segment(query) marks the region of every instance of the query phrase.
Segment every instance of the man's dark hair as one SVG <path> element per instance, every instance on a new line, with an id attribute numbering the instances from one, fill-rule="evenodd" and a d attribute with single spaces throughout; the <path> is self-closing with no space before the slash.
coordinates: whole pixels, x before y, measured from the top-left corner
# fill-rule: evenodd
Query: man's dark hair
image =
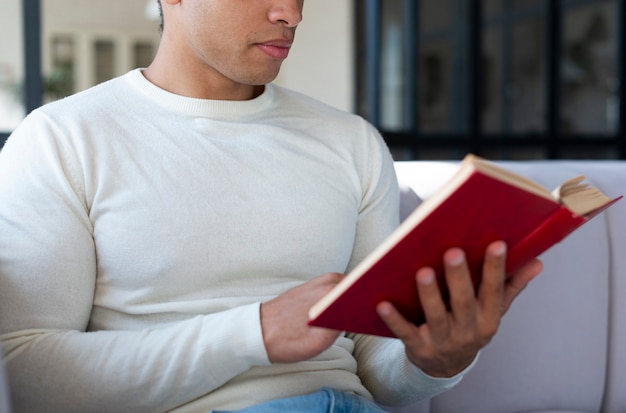
<path id="1" fill-rule="evenodd" d="M 161 0 L 157 0 L 159 13 L 160 17 L 160 22 L 159 29 L 161 33 L 163 32 L 164 24 L 163 14 L 162 9 Z"/>

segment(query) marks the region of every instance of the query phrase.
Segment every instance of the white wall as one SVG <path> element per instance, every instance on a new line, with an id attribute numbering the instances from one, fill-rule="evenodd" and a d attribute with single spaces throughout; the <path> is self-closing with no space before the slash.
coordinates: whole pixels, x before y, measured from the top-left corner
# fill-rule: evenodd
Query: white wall
<path id="1" fill-rule="evenodd" d="M 16 92 L 23 81 L 23 53 L 21 0 L 1 0 L 0 13 L 0 131 L 5 132 L 14 128 L 24 115 L 24 110 L 20 101 L 20 96 Z"/>
<path id="2" fill-rule="evenodd" d="M 22 57 L 23 53 L 21 0 L 2 0 L 0 16 L 0 69 L 6 69 L 11 68 L 11 74 L 16 77 L 20 78 L 23 71 L 23 64 Z"/>
<path id="3" fill-rule="evenodd" d="M 295 43 L 289 57 L 283 64 L 277 83 L 305 93 L 346 111 L 353 111 L 354 105 L 354 58 L 353 11 L 352 2 L 345 0 L 305 0 L 303 20 L 297 30 Z"/>

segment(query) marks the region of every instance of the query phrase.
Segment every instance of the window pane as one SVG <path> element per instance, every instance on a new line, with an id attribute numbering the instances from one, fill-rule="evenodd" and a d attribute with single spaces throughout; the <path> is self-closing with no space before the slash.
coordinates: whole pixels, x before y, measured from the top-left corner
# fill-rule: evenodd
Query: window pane
<path id="1" fill-rule="evenodd" d="M 451 75 L 451 55 L 451 48 L 449 42 L 435 42 L 421 45 L 420 53 L 419 82 L 419 123 L 421 132 L 447 132 L 451 130 Z"/>
<path id="2" fill-rule="evenodd" d="M 494 14 L 498 14 L 501 10 L 502 6 L 502 0 L 483 0 L 482 2 L 483 14 L 486 16 L 490 16 Z"/>
<path id="3" fill-rule="evenodd" d="M 487 27 L 483 35 L 483 91 L 482 126 L 485 133 L 509 133 L 520 134 L 545 132 L 546 89 L 545 34 L 543 18 L 535 14 L 517 15 L 514 22 L 500 21 Z"/>
<path id="4" fill-rule="evenodd" d="M 567 8 L 564 18 L 564 31 L 562 65 L 562 99 L 561 128 L 564 133 L 575 134 L 611 134 L 617 131 L 618 84 L 616 70 L 617 60 L 617 26 L 616 21 L 617 11 L 616 2 L 608 2 L 601 4 L 596 4 Z"/>
<path id="5" fill-rule="evenodd" d="M 2 0 L 2 11 L 0 15 L 0 111 L 0 132 L 11 132 L 23 118 L 25 114 L 25 110 L 22 97 L 22 87 L 24 80 L 23 46 L 21 0 Z"/>
<path id="6" fill-rule="evenodd" d="M 427 33 L 433 31 L 449 28 L 452 20 L 452 16 L 451 11 L 453 7 L 450 0 L 440 0 L 434 1 L 431 0 L 427 1 L 419 1 L 420 30 Z"/>
<path id="7" fill-rule="evenodd" d="M 115 75 L 115 45 L 112 41 L 102 40 L 98 40 L 94 43 L 95 77 L 95 83 L 100 83 L 113 78 Z"/>
<path id="8" fill-rule="evenodd" d="M 382 13 L 381 45 L 382 49 L 381 58 L 381 125 L 384 129 L 393 130 L 401 130 L 405 125 L 405 116 L 406 94 L 411 92 L 406 88 L 404 41 L 406 40 L 403 35 L 405 31 L 403 19 L 404 12 L 403 8 L 404 0 L 387 0 L 381 3 Z"/>
<path id="9" fill-rule="evenodd" d="M 489 133 L 502 132 L 503 103 L 502 94 L 502 63 L 503 59 L 502 52 L 502 28 L 498 27 L 487 29 L 483 36 L 482 86 L 482 93 L 481 97 L 482 109 L 482 127 L 484 132 Z"/>
<path id="10" fill-rule="evenodd" d="M 136 42 L 134 45 L 133 60 L 134 58 L 134 67 L 138 67 L 145 68 L 150 64 L 155 53 L 155 45 L 149 42 Z"/>
<path id="11" fill-rule="evenodd" d="M 57 99 L 65 95 L 82 90 L 138 67 L 144 67 L 151 61 L 160 39 L 157 0 L 41 0 L 42 14 L 42 61 L 47 101 Z"/>
<path id="12" fill-rule="evenodd" d="M 512 56 L 509 91 L 511 111 L 511 124 L 510 131 L 516 134 L 545 132 L 545 95 L 546 85 L 543 19 L 537 18 L 528 18 L 520 21 L 514 25 L 512 33 Z"/>
<path id="13" fill-rule="evenodd" d="M 51 65 L 50 70 L 44 81 L 44 93 L 46 102 L 62 98 L 75 92 L 74 77 L 74 73 L 76 53 L 74 41 L 73 37 L 65 35 L 53 35 L 50 40 L 50 55 Z"/>

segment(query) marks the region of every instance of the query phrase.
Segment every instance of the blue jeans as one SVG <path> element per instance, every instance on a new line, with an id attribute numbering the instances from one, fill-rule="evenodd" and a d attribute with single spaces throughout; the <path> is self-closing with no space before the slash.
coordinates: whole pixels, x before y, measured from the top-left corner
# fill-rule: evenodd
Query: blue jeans
<path id="1" fill-rule="evenodd" d="M 317 392 L 305 395 L 270 401 L 262 404 L 235 411 L 238 413 L 283 413 L 287 412 L 318 413 L 380 413 L 385 412 L 374 403 L 360 396 L 324 387 Z M 226 411 L 217 411 L 215 410 L 211 413 L 226 413 Z"/>

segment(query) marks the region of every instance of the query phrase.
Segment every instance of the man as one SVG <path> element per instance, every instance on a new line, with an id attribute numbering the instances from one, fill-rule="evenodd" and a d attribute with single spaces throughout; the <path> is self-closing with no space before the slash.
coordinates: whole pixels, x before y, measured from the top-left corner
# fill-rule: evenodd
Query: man
<path id="1" fill-rule="evenodd" d="M 406 322 L 389 303 L 379 303 L 378 312 L 400 339 L 393 340 L 307 327 L 307 310 L 393 230 L 398 220 L 397 184 L 388 150 L 377 132 L 363 120 L 271 84 L 289 51 L 302 16 L 303 0 L 163 0 L 163 38 L 153 64 L 33 112 L 14 133 L 0 154 L 0 326 L 15 411 L 161 411 L 200 412 L 245 409 L 249 411 L 327 411 L 330 404 L 351 411 L 379 411 L 372 401 L 397 405 L 442 392 L 458 382 L 496 331 L 500 318 L 515 296 L 541 268 L 537 260 L 504 282 L 505 244 L 495 243 L 486 250 L 483 285 L 475 296 L 461 251 L 453 248 L 443 257 L 453 305 L 446 311 L 430 268 L 419 270 L 415 283 L 426 311 L 427 323 L 419 327 Z"/>

